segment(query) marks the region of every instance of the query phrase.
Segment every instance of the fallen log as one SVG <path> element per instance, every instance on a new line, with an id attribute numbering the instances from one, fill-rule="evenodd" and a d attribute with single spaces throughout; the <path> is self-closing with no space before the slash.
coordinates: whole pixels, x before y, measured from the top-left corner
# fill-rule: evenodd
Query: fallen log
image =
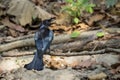
<path id="1" fill-rule="evenodd" d="M 75 39 L 73 39 L 69 36 L 71 35 L 63 35 L 55 36 L 54 40 L 53 40 L 52 44 L 56 44 L 61 43 L 69 42 L 77 40 L 85 40 L 89 38 L 90 36 L 94 36 L 92 37 L 97 38 L 96 35 L 97 32 L 101 30 L 95 30 L 97 31 L 92 31 L 80 33 L 82 34 Z M 0 46 L 0 52 L 6 51 L 17 48 L 28 46 L 35 46 L 34 39 L 35 38 L 28 38 L 30 39 L 21 40 L 9 43 L 1 45 Z"/>
<path id="2" fill-rule="evenodd" d="M 94 42 L 85 46 L 84 45 L 89 42 L 95 40 L 97 38 L 96 33 L 102 30 L 94 30 L 96 31 L 91 31 L 80 33 L 82 34 L 77 37 L 78 38 L 73 39 L 69 36 L 71 35 L 66 35 L 64 34 L 57 36 L 56 35 L 52 43 L 53 46 L 51 46 L 52 51 L 53 49 L 54 51 L 56 47 L 58 50 L 63 50 L 63 52 L 75 50 L 80 50 L 78 51 L 83 50 L 90 50 L 94 49 L 97 44 L 97 48 L 95 49 L 100 49 L 106 47 L 111 47 L 116 48 L 116 47 L 120 48 L 120 41 L 119 37 L 118 39 L 112 39 L 113 41 L 108 40 L 104 41 L 96 41 L 94 44 Z M 0 52 L 2 52 L 17 48 L 28 46 L 35 46 L 34 40 L 33 37 L 32 38 L 21 40 L 5 44 L 1 45 L 0 46 Z"/>
<path id="3" fill-rule="evenodd" d="M 34 39 L 32 37 L 31 39 L 21 40 L 9 43 L 1 45 L 0 48 L 0 52 L 6 51 L 20 47 L 23 47 L 28 45 L 29 46 L 33 46 L 34 44 Z"/>
<path id="4" fill-rule="evenodd" d="M 93 36 L 89 36 L 87 39 L 79 40 L 75 40 L 77 41 L 63 43 L 57 44 L 51 46 L 51 50 L 59 52 L 58 51 L 66 52 L 71 51 L 81 51 L 83 48 L 87 43 L 96 39 L 97 38 Z"/>
<path id="5" fill-rule="evenodd" d="M 61 51 L 62 52 L 77 51 L 81 51 L 85 50 L 90 51 L 98 50 L 106 48 L 112 48 L 119 49 L 120 47 L 120 37 L 118 38 L 112 39 L 101 41 L 93 41 L 94 39 L 94 37 L 92 41 L 92 38 L 84 41 L 78 41 L 67 43 L 60 44 L 54 45 L 51 46 L 51 50 L 58 52 Z M 90 42 L 91 41 L 93 42 Z"/>
<path id="6" fill-rule="evenodd" d="M 22 36 L 15 38 L 10 38 L 8 37 L 4 38 L 6 37 L 2 38 L 5 40 L 2 42 L 8 43 L 20 40 L 29 39 L 27 38 L 31 38 L 35 35 L 34 34 L 30 34 L 28 35 Z"/>
<path id="7" fill-rule="evenodd" d="M 94 41 L 90 42 L 87 44 L 88 43 L 86 42 L 91 40 L 89 39 L 86 41 L 78 41 L 67 43 L 61 44 L 57 44 L 51 45 L 51 52 L 49 53 L 45 53 L 47 54 L 57 56 L 71 56 L 86 55 L 91 55 L 102 54 L 110 52 L 119 53 L 120 53 L 120 48 L 119 50 L 120 46 L 120 38 L 116 39 L 113 39 L 101 41 Z M 27 55 L 34 55 L 32 54 L 36 51 L 35 50 L 33 51 L 27 51 L 23 53 L 19 52 L 15 53 L 16 52 L 12 53 L 14 52 L 9 52 L 9 51 L 5 53 L 5 51 L 2 55 L 2 56 L 7 57 L 15 57 Z M 80 52 L 75 52 L 78 51 Z"/>

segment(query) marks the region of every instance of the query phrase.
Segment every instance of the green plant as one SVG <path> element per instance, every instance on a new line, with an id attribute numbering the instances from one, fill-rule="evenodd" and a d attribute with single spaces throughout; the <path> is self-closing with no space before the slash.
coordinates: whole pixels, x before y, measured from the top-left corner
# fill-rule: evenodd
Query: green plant
<path id="1" fill-rule="evenodd" d="M 76 38 L 80 35 L 80 31 L 73 31 L 70 36 L 72 38 Z"/>
<path id="2" fill-rule="evenodd" d="M 97 35 L 97 37 L 102 37 L 106 34 L 103 32 L 99 32 L 95 35 Z"/>
<path id="3" fill-rule="evenodd" d="M 119 0 L 106 0 L 106 4 L 108 8 L 115 5 L 118 1 Z"/>
<path id="4" fill-rule="evenodd" d="M 79 18 L 80 16 L 83 12 L 84 11 L 91 13 L 93 13 L 93 7 L 95 7 L 95 4 L 90 3 L 89 0 L 65 0 L 67 4 L 67 5 L 63 7 L 63 11 L 66 11 L 69 15 L 73 17 L 73 22 L 77 24 L 79 22 Z"/>

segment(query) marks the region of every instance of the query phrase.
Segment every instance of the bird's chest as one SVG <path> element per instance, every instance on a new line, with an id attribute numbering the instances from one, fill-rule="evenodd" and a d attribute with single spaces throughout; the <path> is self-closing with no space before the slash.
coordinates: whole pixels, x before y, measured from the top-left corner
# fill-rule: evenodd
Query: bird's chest
<path id="1" fill-rule="evenodd" d="M 42 29 L 44 30 L 41 30 L 37 32 L 36 32 L 35 36 L 35 40 L 40 40 L 44 42 L 49 41 L 50 41 L 53 36 L 50 30 L 46 29 Z M 50 36 L 50 34 L 51 34 L 51 35 Z"/>

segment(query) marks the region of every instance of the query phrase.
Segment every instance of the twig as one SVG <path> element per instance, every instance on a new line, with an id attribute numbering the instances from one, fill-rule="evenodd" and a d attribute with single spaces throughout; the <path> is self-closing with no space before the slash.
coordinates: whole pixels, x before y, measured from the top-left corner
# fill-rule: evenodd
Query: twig
<path id="1" fill-rule="evenodd" d="M 16 41 L 25 39 L 30 38 L 31 38 L 35 35 L 34 34 L 30 34 L 28 35 L 27 35 L 15 38 L 10 39 L 8 38 L 5 39 L 4 42 L 8 42 L 7 43 Z"/>
<path id="2" fill-rule="evenodd" d="M 108 48 L 106 48 L 106 52 L 111 52 L 120 53 L 120 49 Z"/>
<path id="3" fill-rule="evenodd" d="M 104 48 L 106 49 L 103 49 L 95 51 L 85 51 L 77 52 L 63 53 L 58 52 L 56 53 L 57 52 L 46 53 L 44 54 L 55 56 L 78 56 L 82 55 L 80 56 L 87 55 L 93 55 L 104 54 L 108 52 L 111 52 L 120 53 L 120 49 L 108 48 Z M 33 55 L 35 51 L 35 50 L 31 51 L 24 51 L 26 52 L 22 51 L 24 52 L 19 52 L 19 54 L 11 53 L 12 54 L 7 53 L 3 53 L 2 56 L 5 57 L 17 57 L 22 56 Z"/>
<path id="4" fill-rule="evenodd" d="M 103 50 L 93 51 L 88 51 L 76 52 L 64 53 L 50 53 L 50 55 L 59 56 L 73 56 L 86 55 L 90 55 L 103 54 L 105 53 L 105 49 L 101 49 Z"/>

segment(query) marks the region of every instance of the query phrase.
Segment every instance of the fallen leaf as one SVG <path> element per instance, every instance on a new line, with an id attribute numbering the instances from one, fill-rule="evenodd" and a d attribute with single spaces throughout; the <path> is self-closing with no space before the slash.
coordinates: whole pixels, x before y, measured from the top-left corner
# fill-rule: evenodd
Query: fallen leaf
<path id="1" fill-rule="evenodd" d="M 91 26 L 91 24 L 92 26 L 94 22 L 102 20 L 105 16 L 106 15 L 100 14 L 96 14 L 94 15 L 88 18 L 90 19 L 87 21 L 87 24 Z"/>
<path id="2" fill-rule="evenodd" d="M 80 26 L 81 29 L 85 29 L 86 30 L 89 26 L 86 24 L 84 23 L 80 23 L 76 26 Z"/>
<path id="3" fill-rule="evenodd" d="M 10 35 L 13 37 L 17 37 L 17 34 L 15 30 L 11 29 L 9 29 Z"/>
<path id="4" fill-rule="evenodd" d="M 46 67 L 53 69 L 64 69 L 68 66 L 65 65 L 67 65 L 64 59 L 65 58 L 54 56 L 46 56 L 45 55 L 44 60 Z"/>
<path id="5" fill-rule="evenodd" d="M 4 25 L 14 30 L 16 30 L 20 32 L 25 32 L 25 29 L 21 26 L 13 23 L 9 21 L 9 19 L 7 17 L 1 21 Z"/>
<path id="6" fill-rule="evenodd" d="M 110 66 L 114 69 L 115 69 L 120 66 L 120 62 L 118 63 L 113 64 Z"/>
<path id="7" fill-rule="evenodd" d="M 89 80 L 102 80 L 106 78 L 108 76 L 104 73 L 102 72 L 100 73 L 88 76 Z"/>
<path id="8" fill-rule="evenodd" d="M 111 69 L 110 72 L 112 74 L 116 74 L 116 70 L 115 69 Z"/>
<path id="9" fill-rule="evenodd" d="M 120 66 L 119 66 L 115 69 L 111 69 L 110 72 L 111 73 L 113 74 L 120 73 Z"/>
<path id="10" fill-rule="evenodd" d="M 120 62 L 118 63 L 112 64 L 111 66 L 112 70 L 111 68 L 111 73 L 116 74 L 114 73 L 119 73 L 120 71 Z"/>
<path id="11" fill-rule="evenodd" d="M 94 64 L 96 64 L 96 62 L 90 59 L 83 61 L 76 66 L 72 68 L 75 69 L 88 68 L 90 67 Z"/>
<path id="12" fill-rule="evenodd" d="M 56 17 L 55 23 L 59 25 L 67 25 L 71 23 L 71 17 L 67 14 L 65 13 L 61 14 L 61 12 L 57 18 Z"/>
<path id="13" fill-rule="evenodd" d="M 37 5 L 44 4 L 42 0 L 30 0 Z"/>
<path id="14" fill-rule="evenodd" d="M 120 2 L 118 2 L 115 6 L 116 8 L 120 8 Z"/>

